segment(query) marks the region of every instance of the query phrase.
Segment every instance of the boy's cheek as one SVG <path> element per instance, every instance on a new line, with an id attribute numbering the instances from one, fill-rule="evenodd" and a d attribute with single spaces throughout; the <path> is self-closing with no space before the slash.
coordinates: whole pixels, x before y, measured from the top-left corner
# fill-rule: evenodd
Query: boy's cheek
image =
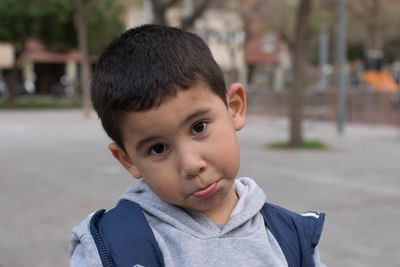
<path id="1" fill-rule="evenodd" d="M 236 138 L 236 136 L 232 136 L 231 138 L 225 138 L 219 142 L 219 149 L 216 150 L 214 156 L 216 163 L 222 167 L 220 168 L 222 168 L 230 172 L 237 172 L 239 168 L 240 162 L 240 154 L 238 144 Z M 236 176 L 236 173 L 233 175 Z"/>

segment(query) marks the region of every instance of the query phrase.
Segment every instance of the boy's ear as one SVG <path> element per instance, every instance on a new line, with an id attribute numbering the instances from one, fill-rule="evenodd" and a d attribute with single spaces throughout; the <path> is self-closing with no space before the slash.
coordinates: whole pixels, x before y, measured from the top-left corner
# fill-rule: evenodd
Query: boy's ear
<path id="1" fill-rule="evenodd" d="M 237 131 L 243 128 L 245 124 L 246 112 L 247 105 L 245 92 L 243 86 L 239 83 L 233 83 L 228 90 L 226 95 L 227 99 L 227 103 L 229 112 L 232 119 L 235 130 Z"/>
<path id="2" fill-rule="evenodd" d="M 112 154 L 121 164 L 133 177 L 137 179 L 142 177 L 139 171 L 134 163 L 126 152 L 122 149 L 115 143 L 111 143 L 108 147 Z"/>

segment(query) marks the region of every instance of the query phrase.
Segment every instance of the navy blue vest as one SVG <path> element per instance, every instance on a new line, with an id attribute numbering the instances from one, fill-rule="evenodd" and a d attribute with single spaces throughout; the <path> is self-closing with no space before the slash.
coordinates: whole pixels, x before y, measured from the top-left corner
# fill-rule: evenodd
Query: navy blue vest
<path id="1" fill-rule="evenodd" d="M 104 267 L 132 267 L 136 264 L 144 266 L 164 266 L 162 255 L 152 231 L 146 220 L 141 208 L 137 203 L 126 200 L 122 200 L 116 207 L 105 213 L 105 210 L 100 210 L 93 215 L 90 222 L 90 230 L 96 244 L 100 258 Z M 280 207 L 266 203 L 260 211 L 264 218 L 266 226 L 271 232 L 279 244 L 285 256 L 289 267 L 314 267 L 313 253 L 321 235 L 325 214 L 307 213 L 311 216 L 303 216 L 289 211 Z"/>

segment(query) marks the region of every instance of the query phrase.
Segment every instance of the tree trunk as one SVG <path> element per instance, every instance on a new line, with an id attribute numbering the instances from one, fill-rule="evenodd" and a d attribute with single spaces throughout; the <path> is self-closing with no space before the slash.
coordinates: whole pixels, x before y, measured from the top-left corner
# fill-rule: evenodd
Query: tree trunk
<path id="1" fill-rule="evenodd" d="M 180 1 L 178 0 L 170 0 L 166 1 L 156 0 L 150 0 L 152 1 L 152 5 L 154 17 L 154 23 L 156 24 L 163 25 L 167 25 L 166 15 L 166 11 L 171 7 Z"/>
<path id="2" fill-rule="evenodd" d="M 80 0 L 74 0 L 74 4 L 76 9 L 75 18 L 75 26 L 77 31 L 81 66 L 80 67 L 80 86 L 82 90 L 83 96 L 83 107 L 84 117 L 88 119 L 90 116 L 90 106 L 91 108 L 90 95 L 89 80 L 91 76 L 91 70 L 89 60 L 88 50 L 87 29 L 87 15 L 89 12 L 89 2 L 85 7 Z"/>
<path id="3" fill-rule="evenodd" d="M 182 18 L 181 23 L 181 27 L 183 30 L 187 30 L 193 26 L 195 22 L 204 12 L 207 8 L 211 1 L 212 0 L 202 0 L 204 1 L 200 3 L 191 14 L 187 16 Z"/>
<path id="4" fill-rule="evenodd" d="M 15 45 L 15 55 L 14 64 L 9 77 L 10 77 L 8 96 L 6 104 L 7 107 L 15 107 L 15 103 L 16 95 L 17 90 L 20 79 L 19 80 L 18 63 L 20 57 L 23 52 L 23 47 L 22 49 L 20 45 Z"/>
<path id="5" fill-rule="evenodd" d="M 165 25 L 167 24 L 165 16 L 165 11 L 166 10 L 153 7 L 154 19 L 154 23 L 160 25 Z"/>
<path id="6" fill-rule="evenodd" d="M 166 17 L 166 13 L 168 9 L 177 4 L 180 0 L 169 0 L 165 1 L 157 0 L 151 0 L 152 2 L 153 13 L 154 23 L 161 25 L 168 25 Z M 181 23 L 180 27 L 184 30 L 187 30 L 194 25 L 197 18 L 201 16 L 211 2 L 211 0 L 203 0 L 195 9 L 190 16 L 185 16 L 181 19 Z"/>
<path id="7" fill-rule="evenodd" d="M 294 73 L 294 77 L 290 99 L 290 136 L 289 145 L 292 147 L 300 146 L 303 141 L 302 125 L 303 113 L 303 103 L 304 99 L 303 84 L 306 43 L 306 33 L 309 17 L 310 17 L 312 0 L 301 0 L 297 12 L 297 20 L 295 29 L 294 56 L 294 65 L 293 69 Z"/>
<path id="8" fill-rule="evenodd" d="M 367 51 L 375 49 L 377 49 L 381 50 L 383 45 L 382 46 L 382 41 L 379 30 L 379 25 L 380 1 L 378 0 L 372 0 L 371 7 L 370 5 L 368 11 L 369 15 L 369 18 L 367 24 L 367 30 L 366 49 Z"/>
<path id="9" fill-rule="evenodd" d="M 18 83 L 18 71 L 17 62 L 15 62 L 10 74 L 10 81 L 9 85 L 8 96 L 6 104 L 7 107 L 11 107 L 11 108 L 15 107 L 15 102 L 16 94 Z"/>

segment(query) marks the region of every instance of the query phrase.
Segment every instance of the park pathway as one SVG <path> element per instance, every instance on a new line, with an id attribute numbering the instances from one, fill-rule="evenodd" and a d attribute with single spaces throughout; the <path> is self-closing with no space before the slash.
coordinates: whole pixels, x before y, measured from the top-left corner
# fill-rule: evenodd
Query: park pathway
<path id="1" fill-rule="evenodd" d="M 397 128 L 362 125 L 348 125 L 344 137 L 337 136 L 333 123 L 308 121 L 304 125 L 307 138 L 321 140 L 331 147 L 326 151 L 291 151 L 287 150 L 273 151 L 265 148 L 265 143 L 285 139 L 287 135 L 287 122 L 282 118 L 270 118 L 265 116 L 249 115 L 246 126 L 238 135 L 241 148 L 241 162 L 240 176 L 251 176 L 264 190 L 269 201 L 297 212 L 312 210 L 327 212 L 326 223 L 320 245 L 321 259 L 329 266 L 351 267 L 400 266 L 400 232 L 400 133 Z M 0 267 L 55 267 L 68 265 L 68 241 L 72 227 L 90 213 L 101 208 L 111 209 L 117 197 L 134 181 L 111 156 L 107 149 L 108 139 L 95 118 L 84 120 L 80 111 L 0 111 Z"/>

